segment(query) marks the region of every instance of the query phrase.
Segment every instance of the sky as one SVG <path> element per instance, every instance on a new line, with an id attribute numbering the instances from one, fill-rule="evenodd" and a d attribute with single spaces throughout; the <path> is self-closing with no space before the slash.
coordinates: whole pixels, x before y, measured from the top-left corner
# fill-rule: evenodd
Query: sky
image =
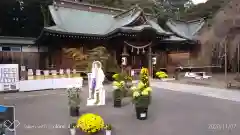
<path id="1" fill-rule="evenodd" d="M 204 3 L 208 0 L 192 0 L 194 4 Z"/>

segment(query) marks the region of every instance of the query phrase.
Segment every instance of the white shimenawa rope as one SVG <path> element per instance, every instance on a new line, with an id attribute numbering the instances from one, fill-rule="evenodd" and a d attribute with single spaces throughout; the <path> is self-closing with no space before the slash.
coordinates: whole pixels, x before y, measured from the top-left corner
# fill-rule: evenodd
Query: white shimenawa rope
<path id="1" fill-rule="evenodd" d="M 134 48 L 137 49 L 137 54 L 139 54 L 139 50 L 142 49 L 142 52 L 145 53 L 145 48 L 151 45 L 153 43 L 151 42 L 145 45 L 141 46 L 139 46 L 139 47 L 131 44 L 126 41 L 124 41 L 124 43 L 131 47 L 132 47 L 132 50 L 131 51 L 133 52 L 133 48 Z"/>
<path id="2" fill-rule="evenodd" d="M 137 49 L 142 49 L 147 47 L 151 45 L 152 43 L 152 41 L 149 43 L 145 45 L 139 47 L 131 44 L 126 41 L 124 41 L 125 45 L 126 43 L 127 45 Z"/>

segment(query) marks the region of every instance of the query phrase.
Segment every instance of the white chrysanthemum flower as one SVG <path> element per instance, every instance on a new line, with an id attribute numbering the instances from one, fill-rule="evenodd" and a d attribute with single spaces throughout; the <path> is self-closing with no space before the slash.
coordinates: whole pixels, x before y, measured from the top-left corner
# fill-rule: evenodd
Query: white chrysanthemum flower
<path id="1" fill-rule="evenodd" d="M 118 89 L 118 87 L 114 85 L 113 84 L 113 89 Z"/>
<path id="2" fill-rule="evenodd" d="M 134 91 L 138 88 L 136 86 L 132 86 L 130 89 L 133 91 Z"/>

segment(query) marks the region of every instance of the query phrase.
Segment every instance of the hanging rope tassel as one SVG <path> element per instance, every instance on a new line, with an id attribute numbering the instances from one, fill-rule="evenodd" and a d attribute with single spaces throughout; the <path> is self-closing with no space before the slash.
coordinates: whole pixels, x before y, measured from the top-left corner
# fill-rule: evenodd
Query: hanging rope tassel
<path id="1" fill-rule="evenodd" d="M 132 46 L 131 52 L 133 52 L 133 48 Z"/>
<path id="2" fill-rule="evenodd" d="M 137 50 L 137 54 L 139 54 L 139 47 Z"/>
<path id="3" fill-rule="evenodd" d="M 145 50 L 144 47 L 142 52 L 145 53 Z"/>

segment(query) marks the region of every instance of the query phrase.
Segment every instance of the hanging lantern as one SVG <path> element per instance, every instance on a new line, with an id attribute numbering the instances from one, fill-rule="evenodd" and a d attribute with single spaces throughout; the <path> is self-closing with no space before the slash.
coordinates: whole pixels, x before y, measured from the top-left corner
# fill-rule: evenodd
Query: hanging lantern
<path id="1" fill-rule="evenodd" d="M 154 57 L 152 59 L 152 64 L 155 65 L 156 65 L 157 61 L 157 59 L 158 58 Z"/>
<path id="2" fill-rule="evenodd" d="M 126 57 L 122 57 L 122 65 L 127 65 L 127 58 Z"/>

